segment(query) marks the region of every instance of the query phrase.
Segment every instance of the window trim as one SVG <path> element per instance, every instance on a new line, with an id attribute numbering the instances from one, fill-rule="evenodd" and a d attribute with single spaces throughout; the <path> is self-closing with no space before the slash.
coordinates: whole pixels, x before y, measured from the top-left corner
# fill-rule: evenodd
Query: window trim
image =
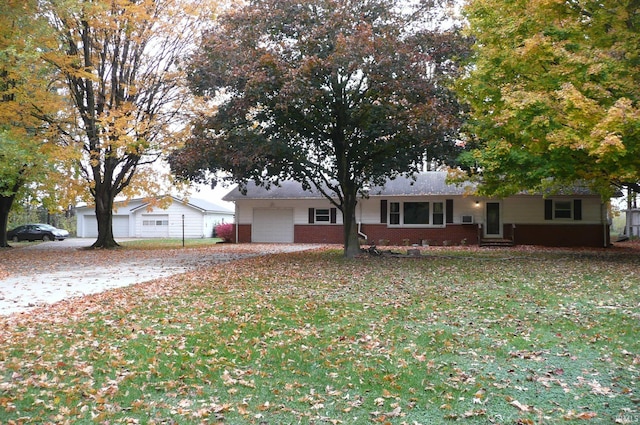
<path id="1" fill-rule="evenodd" d="M 315 209 L 315 213 L 314 222 L 317 223 L 326 223 L 331 222 L 331 215 L 330 208 L 317 208 Z"/>
<path id="2" fill-rule="evenodd" d="M 561 199 L 545 199 L 544 202 L 545 206 L 544 211 L 544 219 L 548 221 L 582 221 L 583 210 L 582 205 L 582 199 L 563 198 Z M 561 212 L 568 212 L 568 216 L 560 217 L 558 215 L 559 210 Z M 568 204 L 568 210 L 565 205 L 561 205 L 566 208 L 558 209 L 558 204 L 567 204 Z"/>
<path id="3" fill-rule="evenodd" d="M 554 200 L 553 207 L 553 220 L 569 220 L 573 219 L 573 203 L 569 200 Z"/>
<path id="4" fill-rule="evenodd" d="M 419 201 L 415 200 L 389 201 L 387 211 L 387 226 L 395 228 L 445 228 L 447 224 L 447 203 L 445 199 L 435 199 L 437 200 Z M 428 204 L 429 223 L 424 223 L 408 224 L 404 223 L 405 203 L 421 203 Z M 434 216 L 440 216 L 441 224 L 434 224 Z M 435 204 L 441 204 L 440 210 L 436 213 Z"/>
<path id="5" fill-rule="evenodd" d="M 308 224 L 315 224 L 322 225 L 337 224 L 337 208 L 333 207 L 322 208 L 318 208 L 310 207 L 308 210 Z M 323 213 L 320 217 L 323 219 L 318 220 L 318 211 L 327 211 L 327 215 Z M 324 218 L 328 217 L 328 219 Z"/>
<path id="6" fill-rule="evenodd" d="M 169 220 L 167 219 L 147 218 L 144 218 L 142 222 L 143 227 L 144 226 L 151 227 L 162 227 L 169 226 Z"/>

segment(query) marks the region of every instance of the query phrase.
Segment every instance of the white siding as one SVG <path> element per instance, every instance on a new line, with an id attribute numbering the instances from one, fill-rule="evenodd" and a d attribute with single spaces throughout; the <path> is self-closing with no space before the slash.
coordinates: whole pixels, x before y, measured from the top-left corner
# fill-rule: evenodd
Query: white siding
<path id="1" fill-rule="evenodd" d="M 239 206 L 238 217 L 235 218 L 235 221 L 240 224 L 252 224 L 254 216 L 253 209 L 289 209 L 293 210 L 293 222 L 296 224 L 308 224 L 308 208 L 330 208 L 335 207 L 327 200 L 313 199 L 307 200 L 279 200 L 274 202 L 273 200 L 256 200 L 236 201 Z M 342 224 L 342 216 L 338 210 L 336 219 L 338 224 Z"/>
<path id="2" fill-rule="evenodd" d="M 144 209 L 135 213 L 136 237 L 158 237 L 183 238 L 183 214 L 184 216 L 184 237 L 189 239 L 194 238 L 200 238 L 204 237 L 203 226 L 203 213 L 179 202 L 173 202 L 167 209 L 155 208 L 150 210 Z M 151 219 L 154 217 L 168 221 L 168 225 L 163 229 L 146 229 L 150 226 L 144 226 L 144 220 Z"/>
<path id="3" fill-rule="evenodd" d="M 214 226 L 221 222 L 233 223 L 233 213 L 206 211 L 202 208 L 183 203 L 176 199 L 165 209 L 155 208 L 146 209 L 147 202 L 142 199 L 137 199 L 121 205 L 114 211 L 113 221 L 114 237 L 118 238 L 127 237 L 160 237 L 181 238 L 184 234 L 184 238 L 195 238 L 212 237 Z M 78 207 L 77 212 L 77 237 L 97 237 L 97 224 L 95 214 L 92 207 Z M 150 219 L 151 215 L 160 216 L 169 221 L 167 228 L 162 231 L 155 229 L 151 232 L 143 226 L 144 216 Z M 184 216 L 184 228 L 183 225 L 183 214 Z"/>
<path id="4" fill-rule="evenodd" d="M 367 199 L 360 199 L 356 208 L 356 223 L 380 224 L 380 202 L 383 198 L 390 202 L 398 202 L 422 200 L 430 202 L 446 202 L 446 199 L 454 199 L 454 209 L 453 213 L 454 223 L 461 223 L 462 215 L 470 215 L 474 217 L 474 223 L 483 222 L 484 203 L 475 203 L 477 198 L 460 196 L 416 197 L 385 197 L 373 196 Z M 236 201 L 238 205 L 238 215 L 235 220 L 240 224 L 253 224 L 254 209 L 284 208 L 293 210 L 293 220 L 295 225 L 308 223 L 308 208 L 329 208 L 334 207 L 328 200 L 318 199 L 300 199 L 296 200 L 284 199 L 280 200 L 260 199 L 249 199 Z M 342 224 L 344 220 L 339 210 L 337 216 L 337 224 Z"/>
<path id="5" fill-rule="evenodd" d="M 532 224 L 571 224 L 574 220 L 569 219 L 565 220 L 545 220 L 544 207 L 545 199 L 539 196 L 514 196 L 503 200 L 503 218 L 505 223 Z M 576 221 L 575 224 L 598 224 L 602 223 L 601 210 L 601 201 L 599 197 L 549 197 L 548 199 L 556 200 L 561 199 L 567 200 L 582 199 L 582 220 Z"/>
<path id="6" fill-rule="evenodd" d="M 183 214 L 184 216 L 184 238 L 197 238 L 210 237 L 213 235 L 211 234 L 204 236 L 203 223 L 203 213 L 199 211 L 176 202 L 175 202 L 166 210 L 169 214 L 170 232 L 170 238 L 181 238 L 183 234 Z"/>

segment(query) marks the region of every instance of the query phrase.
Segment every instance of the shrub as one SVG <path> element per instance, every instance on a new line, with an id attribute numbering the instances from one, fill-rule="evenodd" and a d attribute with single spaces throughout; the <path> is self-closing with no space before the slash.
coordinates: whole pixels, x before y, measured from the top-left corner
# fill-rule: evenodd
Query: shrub
<path id="1" fill-rule="evenodd" d="M 234 235 L 234 225 L 231 223 L 223 223 L 225 224 L 220 224 L 215 227 L 215 234 L 218 238 L 222 238 L 225 241 L 230 241 L 233 239 Z"/>

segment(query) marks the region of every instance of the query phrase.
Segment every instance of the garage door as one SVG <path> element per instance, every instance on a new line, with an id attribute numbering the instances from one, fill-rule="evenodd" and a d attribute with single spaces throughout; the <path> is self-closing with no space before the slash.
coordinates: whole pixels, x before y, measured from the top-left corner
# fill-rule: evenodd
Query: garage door
<path id="1" fill-rule="evenodd" d="M 129 216 L 125 215 L 112 215 L 112 225 L 114 238 L 120 238 L 129 237 Z"/>
<path id="2" fill-rule="evenodd" d="M 84 234 L 83 232 L 84 237 L 90 238 L 97 237 L 98 233 L 97 219 L 95 215 L 85 215 L 83 218 L 84 230 Z"/>
<path id="3" fill-rule="evenodd" d="M 112 215 L 112 226 L 114 238 L 118 238 L 129 237 L 129 216 L 125 215 Z M 86 215 L 84 218 L 84 236 L 89 238 L 98 236 L 98 229 L 96 215 Z"/>
<path id="4" fill-rule="evenodd" d="M 169 236 L 169 215 L 142 215 L 142 226 L 141 237 L 147 237 L 154 238 L 158 237 L 165 238 Z"/>
<path id="5" fill-rule="evenodd" d="M 293 243 L 294 237 L 293 209 L 254 209 L 253 215 L 252 236 L 252 242 L 273 243 Z"/>

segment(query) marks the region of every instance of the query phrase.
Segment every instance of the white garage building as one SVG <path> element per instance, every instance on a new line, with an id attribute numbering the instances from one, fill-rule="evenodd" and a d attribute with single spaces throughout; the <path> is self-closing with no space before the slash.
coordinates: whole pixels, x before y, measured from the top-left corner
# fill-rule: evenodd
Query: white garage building
<path id="1" fill-rule="evenodd" d="M 113 215 L 113 233 L 115 238 L 183 238 L 204 238 L 212 237 L 215 226 L 222 223 L 232 223 L 234 219 L 234 213 L 232 209 L 206 200 L 190 198 L 187 202 L 174 197 L 170 197 L 172 202 L 164 208 L 153 206 L 146 199 L 136 199 L 125 202 L 117 202 Z M 92 238 L 97 237 L 98 232 L 95 211 L 93 206 L 76 207 L 77 221 L 77 237 Z"/>

